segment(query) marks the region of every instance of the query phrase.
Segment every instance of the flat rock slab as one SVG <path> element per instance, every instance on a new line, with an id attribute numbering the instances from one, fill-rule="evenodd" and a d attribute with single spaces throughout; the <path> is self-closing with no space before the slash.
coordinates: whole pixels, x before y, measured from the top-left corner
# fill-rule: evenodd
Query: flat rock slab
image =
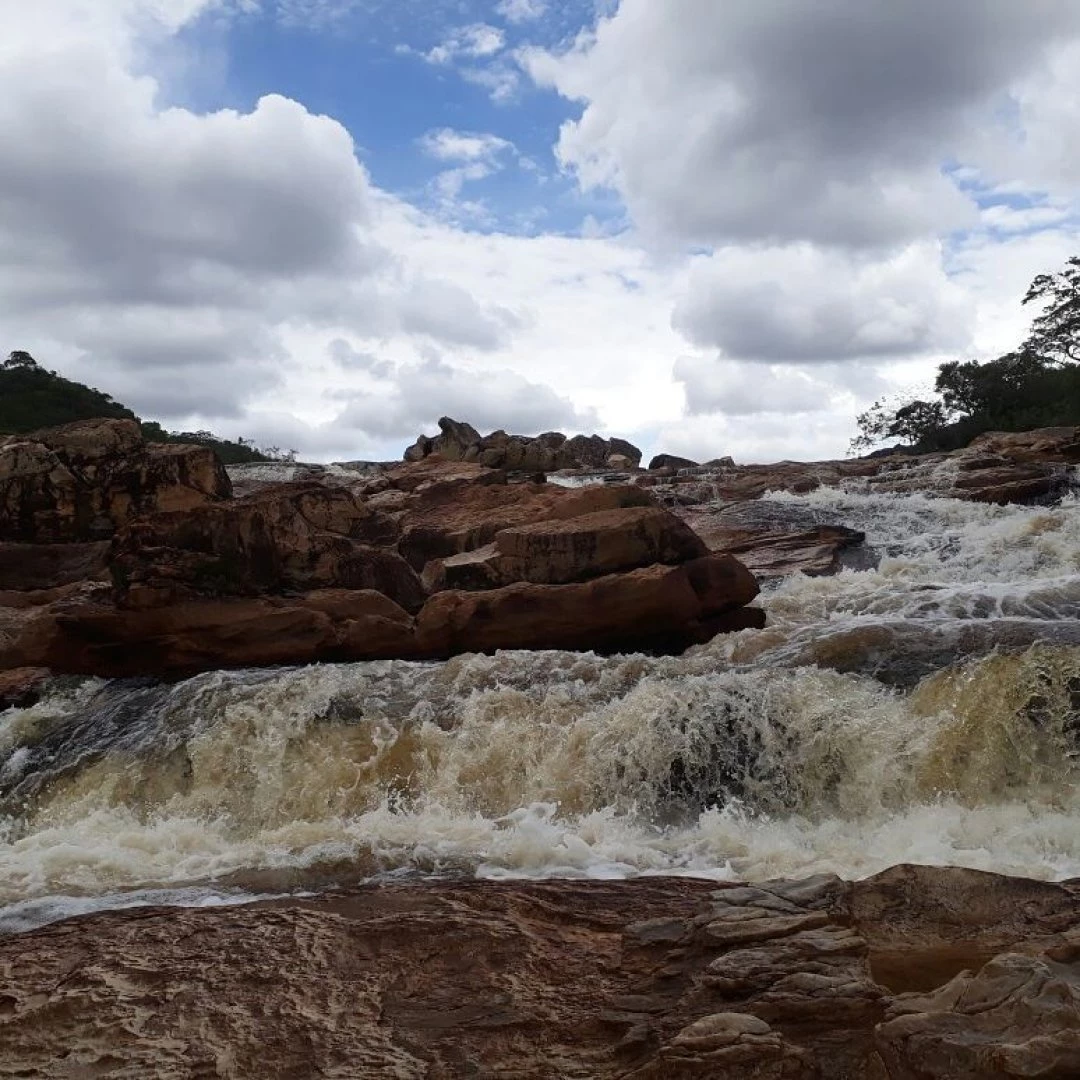
<path id="1" fill-rule="evenodd" d="M 829 876 L 743 887 L 664 877 L 622 882 L 445 882 L 375 885 L 344 893 L 227 909 L 148 909 L 94 915 L 0 941 L 0 1071 L 26 1078 L 364 1077 L 435 1078 L 651 1078 L 950 1080 L 1077 1076 L 1080 1059 L 1080 906 L 1072 888 L 949 868 L 898 867 L 861 883 L 846 883 Z"/>

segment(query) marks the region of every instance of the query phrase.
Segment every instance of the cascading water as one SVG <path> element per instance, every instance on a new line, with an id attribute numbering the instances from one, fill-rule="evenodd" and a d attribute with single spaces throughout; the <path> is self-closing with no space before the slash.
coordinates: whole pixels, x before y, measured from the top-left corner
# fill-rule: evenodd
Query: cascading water
<path id="1" fill-rule="evenodd" d="M 927 497 L 826 490 L 767 500 L 774 509 L 863 528 L 877 567 L 824 578 L 793 578 L 766 593 L 769 628 L 722 637 L 679 658 L 511 652 L 434 664 L 387 662 L 203 675 L 174 686 L 59 680 L 42 703 L 0 717 L 0 929 L 16 929 L 95 907 L 155 902 L 217 903 L 388 874 L 559 875 L 624 876 L 646 872 L 754 879 L 828 871 L 858 877 L 902 861 L 956 864 L 1044 878 L 1080 876 L 1080 500 L 1068 497 L 1055 507 L 995 507 Z"/>

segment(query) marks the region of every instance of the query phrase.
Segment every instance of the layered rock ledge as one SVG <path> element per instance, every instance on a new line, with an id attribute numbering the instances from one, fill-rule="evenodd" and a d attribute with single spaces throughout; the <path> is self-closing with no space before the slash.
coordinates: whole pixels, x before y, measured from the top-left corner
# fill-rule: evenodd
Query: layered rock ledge
<path id="1" fill-rule="evenodd" d="M 235 908 L 125 911 L 82 917 L 0 941 L 0 1062 L 5 1073 L 36 1080 L 81 1076 L 196 1078 L 356 1077 L 674 1080 L 709 1076 L 734 1080 L 988 1080 L 1025 1077 L 1064 1080 L 1080 1075 L 1080 883 L 1049 884 L 958 869 L 905 866 L 853 884 L 829 876 L 749 886 L 660 877 L 620 882 L 451 882 L 375 885 L 336 894 Z"/>
<path id="2" fill-rule="evenodd" d="M 101 421 L 42 432 L 0 444 L 0 670 L 49 668 L 60 674 L 179 676 L 213 668 L 392 658 L 441 659 L 461 652 L 551 648 L 680 651 L 723 631 L 763 625 L 764 613 L 747 607 L 759 592 L 755 577 L 730 554 L 712 553 L 698 535 L 641 487 L 611 484 L 573 490 L 539 481 L 510 483 L 507 470 L 437 457 L 387 468 L 302 474 L 300 479 L 252 484 L 237 498 L 221 465 L 202 447 L 148 448 L 131 421 Z"/>

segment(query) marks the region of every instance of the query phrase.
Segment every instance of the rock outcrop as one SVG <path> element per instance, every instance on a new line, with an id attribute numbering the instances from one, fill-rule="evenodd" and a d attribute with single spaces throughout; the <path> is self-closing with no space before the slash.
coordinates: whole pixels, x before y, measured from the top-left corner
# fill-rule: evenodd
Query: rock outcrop
<path id="1" fill-rule="evenodd" d="M 655 877 L 629 881 L 459 882 L 372 885 L 342 893 L 233 908 L 124 911 L 85 917 L 0 940 L 0 1060 L 11 1074 L 43 1080 L 81 1075 L 262 1078 L 329 1076 L 584 1078 L 772 1080 L 983 1080 L 1080 1076 L 1080 900 L 1076 888 L 948 868 L 900 867 L 852 884 L 828 876 L 747 886 Z"/>
<path id="2" fill-rule="evenodd" d="M 60 429 L 8 443 L 13 509 L 0 522 L 21 539 L 0 544 L 0 668 L 42 668 L 73 674 L 176 676 L 214 668 L 336 660 L 443 657 L 464 651 L 510 648 L 652 648 L 678 652 L 723 630 L 762 624 L 761 611 L 739 612 L 758 591 L 752 576 L 731 560 L 710 561 L 705 543 L 642 488 L 617 484 L 573 489 L 536 482 L 509 484 L 507 470 L 437 456 L 384 469 L 303 474 L 300 480 L 252 480 L 245 495 L 231 499 L 219 467 L 199 474 L 185 447 L 170 447 L 171 460 L 188 466 L 155 474 L 136 426 L 122 421 Z M 23 484 L 17 467 L 27 449 L 63 461 L 77 493 L 65 502 L 58 486 Z M 112 539 L 85 540 L 86 505 L 96 513 L 90 535 Z"/>
<path id="3" fill-rule="evenodd" d="M 707 641 L 719 632 L 764 626 L 764 612 L 746 607 L 758 593 L 757 581 L 736 559 L 713 555 L 676 566 L 656 566 L 604 576 L 581 584 L 541 585 L 523 583 L 482 591 L 443 591 L 429 598 L 417 619 L 417 636 L 423 655 L 447 656 L 462 652 L 488 652 L 500 648 L 588 649 L 599 651 L 680 651 L 690 644 Z"/>
<path id="4" fill-rule="evenodd" d="M 648 467 L 648 471 L 669 470 L 676 472 L 682 469 L 695 468 L 699 467 L 699 463 L 687 458 L 661 453 L 652 458 Z"/>
<path id="5" fill-rule="evenodd" d="M 92 420 L 18 436 L 0 437 L 0 541 L 42 544 L 107 540 L 116 529 L 140 515 L 157 511 L 186 511 L 232 496 L 230 480 L 212 450 L 203 447 L 145 443 L 135 420 Z"/>
<path id="6" fill-rule="evenodd" d="M 524 473 L 541 473 L 558 470 L 588 468 L 599 469 L 606 468 L 614 457 L 624 459 L 631 468 L 637 468 L 641 459 L 641 451 L 626 440 L 616 438 L 606 439 L 596 435 L 567 438 L 563 433 L 549 432 L 534 437 L 511 435 L 499 430 L 484 437 L 469 424 L 443 417 L 439 422 L 441 435 L 430 437 L 421 435 L 405 453 L 405 461 L 418 462 L 433 454 L 450 461 L 476 462 L 489 467 Z"/>

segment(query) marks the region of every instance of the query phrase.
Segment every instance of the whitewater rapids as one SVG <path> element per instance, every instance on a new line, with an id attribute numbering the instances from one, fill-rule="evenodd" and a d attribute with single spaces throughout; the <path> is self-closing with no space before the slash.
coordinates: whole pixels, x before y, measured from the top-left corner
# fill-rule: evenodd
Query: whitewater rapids
<path id="1" fill-rule="evenodd" d="M 1072 495 L 1053 507 L 996 507 L 928 497 L 828 491 L 768 499 L 777 511 L 865 529 L 870 569 L 849 569 L 832 578 L 791 578 L 764 595 L 769 627 L 720 638 L 679 658 L 509 652 L 432 664 L 388 662 L 205 674 L 173 686 L 58 679 L 40 704 L 0 714 L 0 931 L 22 929 L 76 912 L 144 903 L 213 904 L 393 875 L 620 877 L 658 872 L 753 880 L 827 872 L 859 878 L 900 862 L 958 865 L 1046 879 L 1080 877 L 1080 502 Z"/>

